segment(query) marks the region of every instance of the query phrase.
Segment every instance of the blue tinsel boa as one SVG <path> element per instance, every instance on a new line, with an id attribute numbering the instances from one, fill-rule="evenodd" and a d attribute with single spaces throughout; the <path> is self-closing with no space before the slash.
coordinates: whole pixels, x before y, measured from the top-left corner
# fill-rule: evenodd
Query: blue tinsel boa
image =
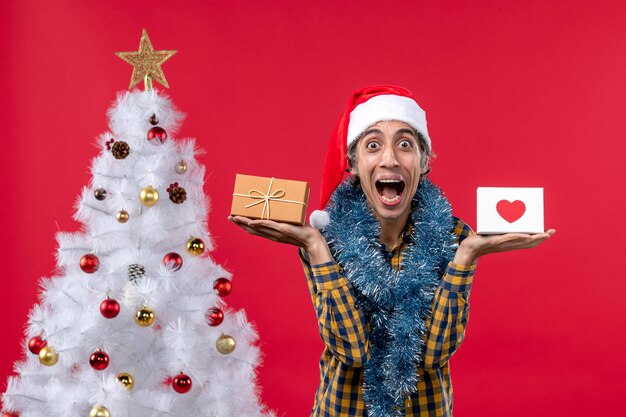
<path id="1" fill-rule="evenodd" d="M 361 187 L 346 181 L 337 188 L 327 209 L 330 215 L 330 224 L 322 231 L 334 256 L 355 289 L 359 306 L 365 314 L 370 325 L 369 340 L 371 357 L 364 365 L 364 399 L 369 415 L 375 417 L 404 416 L 404 396 L 416 391 L 417 378 L 417 366 L 423 361 L 425 323 L 431 312 L 434 293 L 445 268 L 454 255 L 451 245 L 453 238 L 453 221 L 450 204 L 439 189 L 427 179 L 422 179 L 412 202 L 413 209 L 411 219 L 413 226 L 410 243 L 403 255 L 402 271 L 394 270 L 384 256 L 379 238 L 380 234 L 380 225 L 367 206 L 366 199 Z"/>

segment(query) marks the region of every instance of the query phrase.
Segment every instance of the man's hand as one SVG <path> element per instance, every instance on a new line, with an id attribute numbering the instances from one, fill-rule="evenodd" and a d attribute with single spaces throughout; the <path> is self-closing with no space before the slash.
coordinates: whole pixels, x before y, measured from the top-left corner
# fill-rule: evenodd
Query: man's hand
<path id="1" fill-rule="evenodd" d="M 333 259 L 324 238 L 321 234 L 319 230 L 308 224 L 302 226 L 276 222 L 269 220 L 254 220 L 246 217 L 238 216 L 228 216 L 229 221 L 240 227 L 249 233 L 258 236 L 277 242 L 289 244 L 304 248 L 308 253 L 311 264 L 317 264 L 329 262 Z"/>
<path id="2" fill-rule="evenodd" d="M 479 235 L 477 234 L 469 236 L 463 240 L 458 249 L 454 258 L 454 262 L 461 265 L 469 265 L 475 263 L 478 258 L 487 254 L 522 249 L 533 248 L 551 237 L 557 231 L 554 229 L 548 229 L 544 233 L 532 234 L 513 233 L 498 235 Z"/>

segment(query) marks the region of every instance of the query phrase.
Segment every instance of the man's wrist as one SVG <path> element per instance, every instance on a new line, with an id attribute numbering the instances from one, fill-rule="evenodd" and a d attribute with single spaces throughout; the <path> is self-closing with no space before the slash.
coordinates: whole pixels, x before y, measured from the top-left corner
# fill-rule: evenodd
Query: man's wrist
<path id="1" fill-rule="evenodd" d="M 478 255 L 472 250 L 462 246 L 460 246 L 456 252 L 453 262 L 458 265 L 469 266 L 475 264 L 477 259 L 478 259 Z"/>
<path id="2" fill-rule="evenodd" d="M 306 242 L 305 249 L 308 253 L 311 264 L 319 264 L 329 262 L 333 259 L 330 253 L 330 251 L 323 236 L 318 232 Z"/>

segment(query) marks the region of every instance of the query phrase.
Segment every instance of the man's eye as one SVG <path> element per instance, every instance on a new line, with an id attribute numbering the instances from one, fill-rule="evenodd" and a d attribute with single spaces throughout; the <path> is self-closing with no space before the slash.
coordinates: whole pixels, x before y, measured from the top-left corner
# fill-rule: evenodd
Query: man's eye
<path id="1" fill-rule="evenodd" d="M 399 144 L 400 147 L 403 148 L 408 149 L 412 147 L 412 143 L 408 140 L 402 140 Z"/>
<path id="2" fill-rule="evenodd" d="M 377 149 L 379 146 L 377 142 L 369 142 L 367 145 L 367 149 L 373 150 L 371 149 Z"/>

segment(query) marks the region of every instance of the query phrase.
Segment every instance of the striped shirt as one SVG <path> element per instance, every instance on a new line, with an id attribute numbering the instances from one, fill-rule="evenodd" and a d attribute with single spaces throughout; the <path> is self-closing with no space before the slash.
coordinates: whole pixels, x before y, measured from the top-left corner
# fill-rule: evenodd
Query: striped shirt
<path id="1" fill-rule="evenodd" d="M 306 274 L 312 300 L 318 319 L 320 334 L 325 346 L 320 362 L 320 382 L 311 415 L 312 417 L 351 416 L 367 416 L 363 398 L 363 364 L 369 359 L 368 338 L 368 324 L 363 314 L 356 305 L 354 290 L 336 261 L 310 266 L 306 252 L 300 249 L 300 257 Z M 418 367 L 418 381 L 416 393 L 405 397 L 406 416 L 452 416 L 452 404 L 453 394 L 448 361 L 462 342 L 469 314 L 469 295 L 476 265 L 464 266 L 450 262 L 434 295 L 432 313 L 426 324 L 428 331 L 425 335 L 426 340 L 423 365 Z M 410 233 L 403 233 L 394 246 L 386 255 L 393 269 L 399 269 L 410 238 Z M 461 219 L 455 218 L 454 232 L 460 242 L 473 232 Z"/>

